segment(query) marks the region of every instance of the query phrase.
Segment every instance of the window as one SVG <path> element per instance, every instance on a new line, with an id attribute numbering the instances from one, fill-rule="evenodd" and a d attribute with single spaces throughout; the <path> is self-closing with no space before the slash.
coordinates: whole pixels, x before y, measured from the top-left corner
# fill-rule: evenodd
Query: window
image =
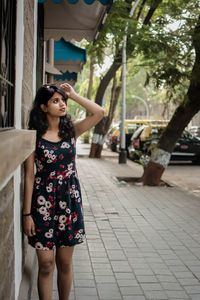
<path id="1" fill-rule="evenodd" d="M 16 1 L 0 0 L 0 129 L 5 128 L 14 127 L 14 93 L 15 71 L 15 41 L 16 19 Z"/>

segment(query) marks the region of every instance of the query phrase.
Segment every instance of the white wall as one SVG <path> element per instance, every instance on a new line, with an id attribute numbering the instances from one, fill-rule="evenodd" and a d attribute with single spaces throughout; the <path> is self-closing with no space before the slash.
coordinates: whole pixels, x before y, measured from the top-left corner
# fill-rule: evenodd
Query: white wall
<path id="1" fill-rule="evenodd" d="M 15 128 L 17 129 L 21 129 L 21 123 L 22 115 L 21 117 L 22 103 L 22 90 L 23 70 L 23 59 L 24 39 L 24 26 L 23 22 L 24 16 L 23 17 L 24 12 L 23 1 L 19 0 L 17 2 L 17 8 L 16 29 L 16 60 L 15 58 L 16 64 L 16 70 L 15 68 L 16 73 L 16 77 L 15 96 Z"/>
<path id="2" fill-rule="evenodd" d="M 22 116 L 21 112 L 22 108 L 22 91 L 23 69 L 23 59 L 24 37 L 24 26 L 23 22 L 24 18 L 24 4 L 23 6 L 24 1 L 18 0 L 17 3 L 16 31 L 16 66 L 15 70 L 16 74 L 15 99 L 15 129 L 21 129 Z M 21 167 L 19 166 L 14 173 L 14 237 L 15 271 L 15 300 L 18 299 L 19 289 L 22 277 L 22 268 L 21 270 L 22 262 L 22 246 L 21 223 L 21 212 L 20 195 L 21 173 Z"/>
<path id="3" fill-rule="evenodd" d="M 37 20 L 38 16 L 37 7 L 37 1 L 35 1 L 34 14 L 34 56 L 33 65 L 34 63 L 33 68 L 33 94 L 35 97 L 36 91 L 36 67 L 37 51 Z"/>
<path id="4" fill-rule="evenodd" d="M 15 98 L 15 129 L 21 129 L 22 117 L 22 92 L 23 70 L 23 65 L 24 61 L 23 57 L 24 49 L 24 0 L 17 0 L 17 7 L 16 30 L 16 70 L 15 68 L 16 75 Z M 22 278 L 22 244 L 21 221 L 21 192 L 20 194 L 21 186 L 21 166 L 19 166 L 14 173 L 14 236 L 15 270 L 15 300 L 19 299 L 18 298 L 20 285 Z M 37 1 L 35 0 L 34 3 L 35 4 L 34 11 L 34 48 L 33 83 L 33 95 L 36 91 L 36 74 L 37 40 Z"/>

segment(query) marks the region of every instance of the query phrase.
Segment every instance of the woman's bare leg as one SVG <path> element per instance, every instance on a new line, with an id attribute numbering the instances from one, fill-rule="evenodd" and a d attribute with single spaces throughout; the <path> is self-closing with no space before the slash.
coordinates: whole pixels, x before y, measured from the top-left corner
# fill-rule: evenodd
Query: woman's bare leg
<path id="1" fill-rule="evenodd" d="M 39 267 L 38 274 L 38 289 L 39 299 L 42 300 L 52 300 L 53 279 L 53 273 L 55 264 L 55 260 L 54 251 L 52 250 L 37 250 L 37 254 Z"/>
<path id="2" fill-rule="evenodd" d="M 59 297 L 59 300 L 68 300 L 69 298 L 72 282 L 73 275 L 72 272 L 72 258 L 74 247 L 64 247 L 62 248 L 57 248 L 56 257 L 56 262 L 58 273 L 57 281 Z"/>

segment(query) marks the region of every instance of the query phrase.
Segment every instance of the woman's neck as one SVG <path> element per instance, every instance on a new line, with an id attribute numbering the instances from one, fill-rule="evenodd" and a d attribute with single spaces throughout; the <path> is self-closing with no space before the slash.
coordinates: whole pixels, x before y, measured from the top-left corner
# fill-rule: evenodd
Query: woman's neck
<path id="1" fill-rule="evenodd" d="M 48 124 L 48 131 L 57 132 L 58 132 L 59 128 L 59 126 L 60 118 L 53 118 L 48 116 L 47 118 Z"/>

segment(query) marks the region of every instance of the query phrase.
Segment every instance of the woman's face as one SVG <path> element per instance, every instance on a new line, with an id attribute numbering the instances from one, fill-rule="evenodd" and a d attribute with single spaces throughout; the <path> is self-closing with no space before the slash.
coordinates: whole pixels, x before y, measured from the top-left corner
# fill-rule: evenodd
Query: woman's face
<path id="1" fill-rule="evenodd" d="M 51 98 L 48 101 L 46 105 L 42 104 L 41 107 L 43 111 L 53 117 L 61 117 L 66 115 L 67 111 L 66 109 L 67 107 L 66 99 L 64 99 L 62 95 L 56 92 L 55 92 Z"/>

